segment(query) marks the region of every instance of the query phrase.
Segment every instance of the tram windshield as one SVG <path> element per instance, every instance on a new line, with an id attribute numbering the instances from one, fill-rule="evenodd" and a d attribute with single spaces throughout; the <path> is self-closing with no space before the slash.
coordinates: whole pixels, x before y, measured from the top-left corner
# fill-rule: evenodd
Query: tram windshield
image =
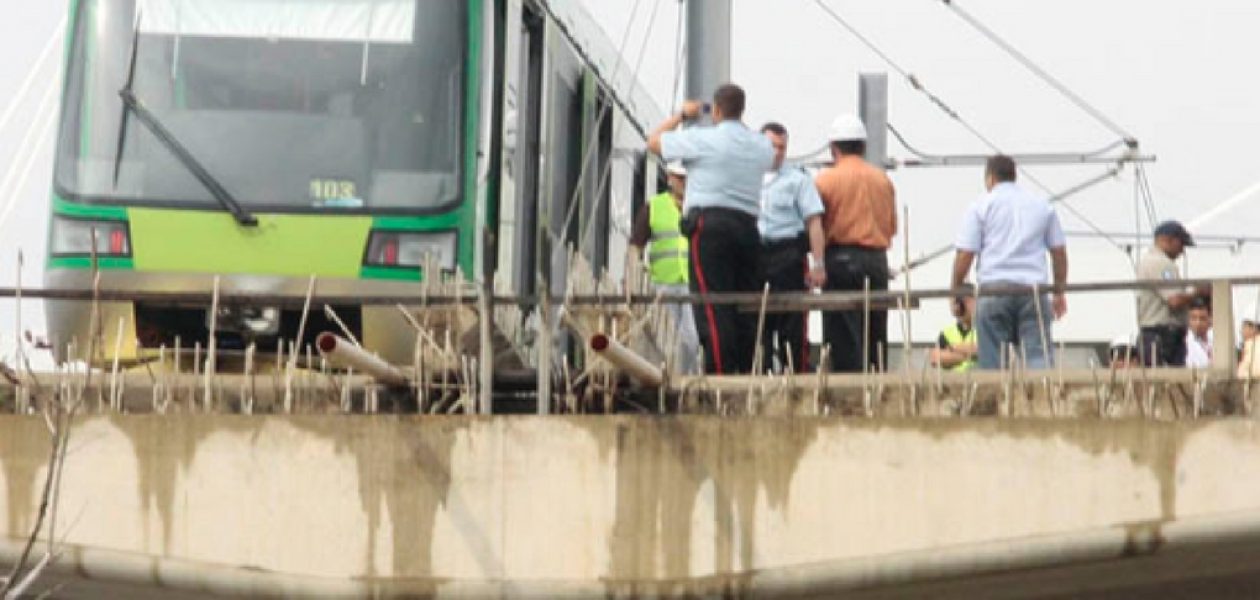
<path id="1" fill-rule="evenodd" d="M 215 207 L 214 197 L 152 132 L 126 111 L 119 94 L 131 77 L 133 94 L 239 203 L 253 210 L 418 212 L 447 207 L 460 198 L 465 62 L 467 44 L 466 3 L 447 0 L 86 0 L 79 2 L 64 99 L 55 178 L 59 193 L 82 201 Z"/>

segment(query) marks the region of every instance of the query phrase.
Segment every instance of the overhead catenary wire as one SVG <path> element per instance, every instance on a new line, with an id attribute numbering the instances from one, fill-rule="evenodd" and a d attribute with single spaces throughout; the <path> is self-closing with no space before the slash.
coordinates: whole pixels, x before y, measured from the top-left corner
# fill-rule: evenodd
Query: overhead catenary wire
<path id="1" fill-rule="evenodd" d="M 655 23 L 660 2 L 657 0 L 649 16 L 647 29 L 635 63 L 631 82 L 637 80 L 647 49 L 650 44 L 650 33 Z M 611 172 L 614 161 L 611 155 L 604 165 L 596 184 L 596 191 L 593 201 L 597 204 L 591 208 L 593 212 L 598 211 L 600 203 L 604 201 L 605 193 L 611 181 Z M 590 219 L 586 225 L 579 241 L 579 247 L 585 247 L 594 231 L 595 219 Z M 598 126 L 595 133 L 596 137 L 592 144 L 592 147 L 598 146 Z M 682 29 L 681 21 L 678 27 L 680 34 Z"/>
<path id="2" fill-rule="evenodd" d="M 561 233 L 568 230 L 577 214 L 579 205 L 578 199 L 584 189 L 581 184 L 585 179 L 586 174 L 599 147 L 598 138 L 599 132 L 610 115 L 613 103 L 608 101 L 601 109 L 592 129 L 593 137 L 586 150 L 582 165 L 576 180 L 580 183 L 575 187 L 570 197 L 566 216 L 562 225 L 558 232 L 548 228 L 547 232 L 553 243 L 552 260 L 566 252 L 564 245 L 556 242 L 562 241 Z M 654 0 L 651 11 L 648 17 L 643 42 L 628 80 L 631 86 L 637 81 L 651 38 L 651 33 L 659 11 L 661 0 Z M 596 179 L 596 193 L 593 202 L 599 202 L 606 188 L 605 183 L 609 176 L 613 162 L 610 157 Z M 634 23 L 633 15 L 623 35 L 618 63 L 622 62 L 620 55 L 624 54 L 630 32 Z M 593 219 L 582 233 L 578 241 L 579 247 L 584 246 L 589 237 L 589 233 L 593 230 Z M 609 89 L 609 95 L 616 95 L 619 90 Z M 640 1 L 636 1 L 636 10 Z"/>
<path id="3" fill-rule="evenodd" d="M 872 40 L 865 35 L 823 0 L 814 0 L 817 5 L 836 23 L 850 33 L 894 71 L 904 78 L 911 87 L 925 96 L 935 106 L 955 121 L 979 141 L 996 153 L 1002 153 L 1001 148 L 993 141 L 948 104 L 924 85 L 914 74 L 902 66 Z M 1027 179 L 1048 195 L 1051 202 L 1060 204 L 1079 220 L 1096 232 L 1105 236 L 1105 231 L 1066 202 L 1066 198 L 1082 190 L 1082 186 L 1077 186 L 1065 192 L 1056 194 L 1051 188 L 1023 167 L 1019 167 L 1019 172 Z M 948 246 L 932 252 L 904 267 L 905 271 L 912 270 L 948 253 L 952 246 Z M 1084 187 L 1088 187 L 1118 174 L 1120 169 L 1119 164 L 1103 175 L 1091 180 Z M 1108 240 L 1118 249 L 1123 249 L 1122 245 L 1112 238 Z"/>
<path id="4" fill-rule="evenodd" d="M 617 54 L 607 86 L 615 86 L 617 76 L 624 62 L 625 52 L 642 0 L 636 0 L 618 46 Z M 580 182 L 584 180 L 599 144 L 589 144 L 583 154 L 576 181 Z M 575 214 L 578 196 L 582 188 L 579 183 L 570 196 L 565 218 L 559 231 L 567 231 Z M 548 223 L 544 229 L 547 236 L 556 247 L 554 251 L 563 252 L 563 244 L 555 244 L 563 239 L 560 234 Z M 601 108 L 594 122 L 594 130 L 598 131 L 611 111 L 613 104 L 609 103 Z M 551 9 L 550 2 L 545 1 L 540 4 L 552 20 L 559 25 L 560 21 Z M 637 77 L 637 70 L 630 79 L 632 83 Z M 653 11 L 659 6 L 659 0 L 655 0 Z M 615 95 L 615 89 L 609 92 Z"/>
<path id="5" fill-rule="evenodd" d="M 1137 146 L 1136 138 L 1097 108 L 1085 100 L 1011 44 L 960 6 L 958 0 L 940 0 L 943 4 L 970 26 L 1004 51 L 1028 70 L 1106 128 L 1122 138 L 1131 146 Z"/>

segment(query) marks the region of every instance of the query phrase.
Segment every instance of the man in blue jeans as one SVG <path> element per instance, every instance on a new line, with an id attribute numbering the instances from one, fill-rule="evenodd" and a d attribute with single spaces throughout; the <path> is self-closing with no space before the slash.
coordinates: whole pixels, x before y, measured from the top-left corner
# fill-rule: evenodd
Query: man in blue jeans
<path id="1" fill-rule="evenodd" d="M 952 283 L 955 289 L 961 288 L 975 261 L 982 296 L 977 307 L 976 323 L 979 345 L 978 367 L 984 369 L 998 369 L 1001 365 L 1026 360 L 1027 369 L 1049 368 L 1052 364 L 1051 318 L 1060 319 L 1068 309 L 1063 291 L 1067 277 L 1066 241 L 1058 216 L 1047 199 L 1027 192 L 1016 184 L 1017 166 L 1011 157 L 996 155 L 987 160 L 985 175 L 986 194 L 971 204 L 964 218 L 957 241 Z M 1016 291 L 1015 295 L 983 296 L 985 288 L 1003 288 Z M 1053 269 L 1053 286 L 1049 295 L 1040 292 L 1051 281 L 1046 258 L 1047 253 L 1051 258 Z"/>

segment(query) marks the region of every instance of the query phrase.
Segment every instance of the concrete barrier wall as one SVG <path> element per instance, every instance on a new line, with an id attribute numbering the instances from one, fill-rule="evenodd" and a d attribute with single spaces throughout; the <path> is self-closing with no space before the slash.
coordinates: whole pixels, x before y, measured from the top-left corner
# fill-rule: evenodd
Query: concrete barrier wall
<path id="1" fill-rule="evenodd" d="M 688 579 L 971 544 L 1260 509 L 1260 432 L 1250 420 L 1151 423 L 1147 421 L 738 419 L 707 417 L 355 417 L 123 416 L 82 418 L 73 429 L 54 533 L 74 545 L 318 578 L 404 578 L 429 581 L 559 581 L 605 583 Z M 5 535 L 23 538 L 34 521 L 48 457 L 48 432 L 41 417 L 0 418 L 0 469 Z"/>

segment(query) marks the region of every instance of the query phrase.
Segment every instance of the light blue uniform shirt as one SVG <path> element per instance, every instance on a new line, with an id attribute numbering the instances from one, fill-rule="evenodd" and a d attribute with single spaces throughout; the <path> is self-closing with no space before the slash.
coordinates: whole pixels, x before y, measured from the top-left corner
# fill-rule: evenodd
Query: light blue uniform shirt
<path id="1" fill-rule="evenodd" d="M 768 175 L 771 179 L 763 185 L 761 197 L 761 212 L 759 220 L 759 228 L 762 239 L 769 241 L 778 241 L 795 238 L 804 232 L 806 219 L 816 215 L 821 215 L 825 210 L 812 177 L 799 167 L 786 165 Z"/>
<path id="2" fill-rule="evenodd" d="M 1046 255 L 1051 248 L 1065 247 L 1066 240 L 1058 217 L 1050 203 L 1042 197 L 1027 192 L 1012 182 L 1005 182 L 997 185 L 987 194 L 972 203 L 965 216 L 956 242 L 957 249 L 973 252 L 978 255 L 977 278 L 981 285 L 1000 283 L 1023 285 L 1045 285 L 1050 281 Z"/>
<path id="3" fill-rule="evenodd" d="M 687 170 L 684 212 L 701 207 L 720 207 L 743 211 L 755 217 L 758 216 L 763 175 L 773 164 L 773 149 L 767 137 L 749 129 L 740 121 L 726 120 L 713 127 L 701 127 L 665 133 L 661 138 L 661 155 L 666 161 L 681 160 Z"/>

